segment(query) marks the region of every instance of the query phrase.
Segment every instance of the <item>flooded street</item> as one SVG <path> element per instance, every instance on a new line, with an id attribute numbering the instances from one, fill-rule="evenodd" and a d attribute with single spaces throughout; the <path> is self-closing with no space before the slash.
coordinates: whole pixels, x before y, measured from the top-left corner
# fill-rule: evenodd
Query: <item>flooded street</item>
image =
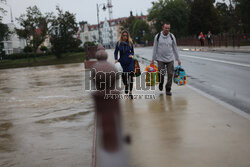
<path id="1" fill-rule="evenodd" d="M 16 167 L 43 166 L 63 167 L 74 166 L 91 166 L 92 143 L 93 127 L 94 107 L 89 92 L 84 91 L 84 64 L 68 64 L 70 65 L 47 66 L 28 68 L 20 68 L 16 69 L 0 70 L 0 167 L 12 166 Z"/>

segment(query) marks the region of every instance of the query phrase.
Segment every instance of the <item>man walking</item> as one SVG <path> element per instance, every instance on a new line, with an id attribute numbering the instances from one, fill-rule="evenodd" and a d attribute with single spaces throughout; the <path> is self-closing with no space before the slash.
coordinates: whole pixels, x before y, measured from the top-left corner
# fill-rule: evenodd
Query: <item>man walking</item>
<path id="1" fill-rule="evenodd" d="M 160 74 L 159 78 L 160 76 L 159 90 L 161 91 L 163 90 L 164 78 L 167 68 L 167 74 L 168 80 L 167 78 L 167 83 L 165 86 L 166 91 L 166 95 L 170 96 L 172 95 L 171 90 L 172 83 L 173 79 L 174 69 L 174 57 L 177 62 L 178 60 L 178 65 L 181 65 L 181 62 L 179 58 L 179 53 L 178 53 L 176 40 L 174 36 L 170 31 L 170 24 L 168 23 L 164 23 L 162 27 L 162 31 L 155 36 L 154 41 L 153 55 L 151 64 L 154 64 L 155 59 L 158 63 L 158 67 Z"/>

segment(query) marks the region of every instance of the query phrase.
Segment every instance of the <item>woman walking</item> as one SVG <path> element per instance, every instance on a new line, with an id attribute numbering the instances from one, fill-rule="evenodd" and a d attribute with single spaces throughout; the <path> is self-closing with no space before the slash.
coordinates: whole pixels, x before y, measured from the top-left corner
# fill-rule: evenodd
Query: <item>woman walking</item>
<path id="1" fill-rule="evenodd" d="M 125 86 L 125 93 L 127 94 L 129 93 L 129 96 L 132 100 L 133 98 L 132 92 L 133 88 L 133 84 L 134 70 L 134 58 L 133 60 L 134 50 L 133 43 L 128 31 L 124 30 L 123 30 L 121 34 L 120 40 L 117 42 L 114 53 L 115 61 L 115 63 L 120 62 L 121 65 L 123 69 L 122 78 L 122 80 Z M 118 52 L 120 53 L 118 59 Z M 129 92 L 128 91 L 129 89 Z"/>

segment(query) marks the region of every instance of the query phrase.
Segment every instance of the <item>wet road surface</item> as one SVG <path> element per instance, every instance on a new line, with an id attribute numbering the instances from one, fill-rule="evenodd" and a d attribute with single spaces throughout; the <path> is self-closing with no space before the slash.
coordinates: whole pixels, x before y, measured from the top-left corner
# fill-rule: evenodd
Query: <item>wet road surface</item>
<path id="1" fill-rule="evenodd" d="M 188 75 L 188 84 L 205 92 L 209 94 L 246 112 L 246 113 L 250 113 L 250 91 L 249 87 L 250 83 L 250 53 L 222 52 L 200 52 L 184 51 L 180 51 L 182 64 Z M 147 47 L 145 48 L 136 48 L 135 53 L 147 59 L 152 60 L 152 47 Z"/>
<path id="2" fill-rule="evenodd" d="M 31 68 L 21 68 L 4 70 L 0 70 L 0 167 L 12 166 L 17 167 L 42 166 L 64 167 L 75 166 L 91 166 L 93 126 L 94 108 L 89 93 L 83 90 L 84 86 L 84 68 L 83 64 L 71 64 L 69 65 L 46 66 Z"/>

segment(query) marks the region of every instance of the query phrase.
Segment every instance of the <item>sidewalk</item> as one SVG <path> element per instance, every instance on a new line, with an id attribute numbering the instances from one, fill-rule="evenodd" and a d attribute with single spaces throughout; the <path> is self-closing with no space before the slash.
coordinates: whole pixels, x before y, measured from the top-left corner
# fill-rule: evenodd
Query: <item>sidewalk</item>
<path id="1" fill-rule="evenodd" d="M 127 148 L 129 153 L 132 166 L 141 167 L 150 167 L 154 166 L 159 167 L 201 167 L 212 167 L 216 166 L 223 167 L 246 167 L 250 166 L 250 120 L 241 116 L 210 99 L 200 94 L 187 86 L 178 87 L 173 83 L 173 97 L 166 97 L 166 95 L 158 90 L 151 92 L 139 92 L 133 91 L 133 94 L 155 94 L 156 99 L 148 99 L 120 100 L 121 104 L 123 120 L 123 127 L 126 134 L 130 134 L 133 142 Z M 113 64 L 113 50 L 107 50 L 109 57 L 109 61 Z M 141 70 L 144 70 L 144 65 L 141 63 Z"/>
<path id="2" fill-rule="evenodd" d="M 233 46 L 224 47 L 226 46 L 218 47 L 211 47 L 203 46 L 205 47 L 197 46 L 178 46 L 179 49 L 185 51 L 207 51 L 224 52 L 233 52 L 246 53 L 250 53 L 250 46 L 232 47 Z"/>

